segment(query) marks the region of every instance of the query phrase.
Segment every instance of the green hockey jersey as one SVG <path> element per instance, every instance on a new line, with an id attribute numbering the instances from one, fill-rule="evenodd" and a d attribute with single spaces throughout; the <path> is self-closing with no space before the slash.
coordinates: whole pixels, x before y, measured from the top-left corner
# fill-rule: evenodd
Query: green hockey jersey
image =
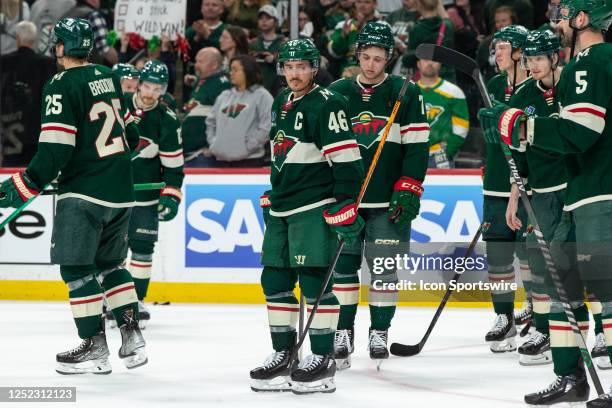
<path id="1" fill-rule="evenodd" d="M 360 30 L 357 25 L 357 21 L 353 19 L 347 19 L 339 22 L 330 36 L 330 39 L 328 43 L 328 51 L 332 57 L 339 59 L 339 73 L 341 74 L 345 67 L 352 65 L 356 65 L 356 61 L 355 57 L 357 36 Z M 343 35 L 343 27 L 350 20 L 350 30 L 346 36 Z M 376 16 L 370 20 L 363 23 L 364 25 L 370 21 L 376 21 L 380 20 Z"/>
<path id="2" fill-rule="evenodd" d="M 414 83 L 410 83 L 388 135 L 360 208 L 388 208 L 394 184 L 401 176 L 408 176 L 423 182 L 428 164 L 428 150 L 429 128 L 424 112 L 423 98 L 419 89 Z M 380 141 L 404 79 L 395 75 L 386 75 L 385 79 L 379 84 L 367 87 L 359 82 L 359 77 L 339 80 L 330 85 L 329 89 L 345 96 L 348 102 L 348 112 L 355 137 L 359 146 L 365 170 L 369 168 Z"/>
<path id="3" fill-rule="evenodd" d="M 346 103 L 343 97 L 319 86 L 315 86 L 308 93 L 295 99 L 290 89 L 285 89 L 275 98 L 272 108 L 271 127 L 270 134 L 272 155 L 270 200 L 272 204 L 270 214 L 276 216 L 286 216 L 322 206 L 336 201 L 334 197 L 345 196 L 356 198 L 364 176 L 363 166 L 357 143 L 349 126 Z"/>
<path id="4" fill-rule="evenodd" d="M 180 122 L 173 111 L 161 103 L 157 103 L 149 109 L 140 109 L 136 104 L 136 94 L 127 94 L 129 108 L 139 129 L 140 135 L 140 142 L 132 159 L 135 183 L 151 183 L 163 181 L 169 187 L 173 187 L 180 190 L 184 176 L 183 169 L 184 164 Z M 156 204 L 159 200 L 160 190 L 149 190 L 147 191 L 139 191 L 135 193 L 137 206 L 144 206 Z"/>
<path id="5" fill-rule="evenodd" d="M 612 153 L 612 122 L 607 114 L 612 108 L 612 44 L 600 43 L 583 50 L 565 66 L 559 81 L 557 100 L 561 106 L 559 118 L 549 117 L 530 118 L 527 122 L 527 139 L 536 147 L 565 154 L 565 165 L 567 172 L 567 190 L 564 210 L 569 211 L 590 203 L 612 200 L 612 161 L 609 157 Z"/>
<path id="6" fill-rule="evenodd" d="M 206 138 L 206 119 L 209 114 L 216 99 L 224 90 L 231 88 L 232 85 L 223 71 L 206 78 L 199 78 L 192 93 L 191 98 L 187 104 L 183 108 L 186 113 L 183 122 L 182 130 L 184 151 L 187 156 L 195 152 L 199 153 L 201 149 L 208 146 Z"/>
<path id="7" fill-rule="evenodd" d="M 409 35 L 419 17 L 419 13 L 416 11 L 407 10 L 403 5 L 401 8 L 392 12 L 386 17 L 386 21 L 390 24 L 394 37 L 407 44 L 409 39 Z"/>
<path id="8" fill-rule="evenodd" d="M 126 132 L 137 138 L 137 130 L 126 107 L 119 80 L 108 67 L 92 64 L 66 69 L 52 78 L 44 85 L 42 96 L 41 123 L 38 150 L 26 171 L 41 188 L 59 176 L 58 183 L 58 200 L 74 197 L 108 207 L 119 208 L 132 206 L 134 199 L 132 169 Z"/>
<path id="9" fill-rule="evenodd" d="M 419 80 L 418 85 L 421 90 L 425 104 L 427 117 L 431 129 L 429 139 L 430 146 L 444 141 L 446 144 L 446 152 L 449 157 L 453 157 L 459 150 L 465 142 L 469 129 L 469 116 L 467 104 L 464 93 L 458 86 L 444 79 L 439 79 L 437 83 L 430 87 Z"/>
<path id="10" fill-rule="evenodd" d="M 563 155 L 556 152 L 543 150 L 534 146 L 527 145 L 525 151 L 511 150 L 521 177 L 528 179 L 531 190 L 540 193 L 546 193 L 561 190 L 566 187 L 566 180 Z M 518 88 L 508 103 L 509 106 L 523 110 L 530 117 L 558 117 L 558 108 L 555 102 L 553 89 L 545 89 L 541 82 L 533 79 L 529 79 Z"/>
<path id="11" fill-rule="evenodd" d="M 500 145 L 501 141 L 494 143 L 486 140 L 486 154 L 483 181 L 483 192 L 485 196 L 504 197 L 510 197 L 510 174 L 507 162 L 502 149 Z M 507 75 L 503 73 L 494 76 L 487 84 L 487 89 L 492 98 L 498 101 L 506 103 L 509 102 L 513 92 L 512 88 L 508 83 Z M 517 88 L 527 79 L 516 86 Z"/>

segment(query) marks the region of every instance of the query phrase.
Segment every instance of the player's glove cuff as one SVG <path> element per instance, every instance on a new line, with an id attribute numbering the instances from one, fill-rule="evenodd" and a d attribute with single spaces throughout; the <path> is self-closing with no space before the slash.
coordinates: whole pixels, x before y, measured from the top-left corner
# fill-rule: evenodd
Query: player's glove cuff
<path id="1" fill-rule="evenodd" d="M 172 198 L 176 200 L 179 204 L 182 200 L 182 193 L 180 189 L 173 187 L 168 186 L 170 187 L 166 187 L 161 191 L 160 196 L 161 197 L 167 196 Z"/>
<path id="2" fill-rule="evenodd" d="M 394 185 L 394 191 L 409 191 L 416 195 L 416 196 L 420 198 L 425 189 L 422 186 L 422 182 L 407 176 L 401 176 Z"/>
<path id="3" fill-rule="evenodd" d="M 524 111 L 516 108 L 510 108 L 502 113 L 498 123 L 501 139 L 506 144 L 518 150 L 521 150 L 520 135 L 520 124 L 525 121 L 527 117 Z"/>
<path id="4" fill-rule="evenodd" d="M 17 191 L 20 197 L 24 202 L 36 196 L 40 193 L 40 189 L 31 179 L 25 172 L 20 173 L 14 173 L 11 177 Z"/>
<path id="5" fill-rule="evenodd" d="M 260 206 L 262 209 L 271 207 L 271 202 L 269 198 L 269 195 L 270 191 L 266 191 L 259 198 Z"/>
<path id="6" fill-rule="evenodd" d="M 355 203 L 349 200 L 346 200 L 340 203 L 340 208 L 337 206 L 333 206 L 323 212 L 323 215 L 327 224 L 334 226 L 349 225 L 354 223 L 357 218 L 357 207 Z"/>

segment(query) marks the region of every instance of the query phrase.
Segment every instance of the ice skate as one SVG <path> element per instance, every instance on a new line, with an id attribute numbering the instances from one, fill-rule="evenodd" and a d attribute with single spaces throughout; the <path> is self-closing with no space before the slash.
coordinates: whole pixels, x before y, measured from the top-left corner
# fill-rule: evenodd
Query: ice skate
<path id="1" fill-rule="evenodd" d="M 596 342 L 591 352 L 591 357 L 599 369 L 605 370 L 612 369 L 612 365 L 607 351 L 607 346 L 606 346 L 604 333 L 599 333 L 596 337 Z"/>
<path id="2" fill-rule="evenodd" d="M 263 365 L 250 371 L 251 383 L 251 389 L 256 392 L 280 392 L 291 391 L 290 364 L 290 360 L 291 350 L 285 350 L 273 353 L 264 361 Z"/>
<path id="3" fill-rule="evenodd" d="M 336 388 L 334 381 L 334 377 L 336 370 L 336 364 L 333 358 L 329 355 L 318 355 L 314 354 L 306 357 L 291 374 L 292 386 L 291 391 L 296 394 L 325 393 L 335 392 Z"/>
<path id="4" fill-rule="evenodd" d="M 550 338 L 548 334 L 543 334 L 536 330 L 530 336 L 525 343 L 524 343 L 518 348 L 519 358 L 519 364 L 526 366 L 539 365 L 552 363 L 552 355 L 550 347 Z"/>
<path id="5" fill-rule="evenodd" d="M 380 330 L 370 329 L 369 335 L 368 348 L 370 354 L 370 358 L 376 361 L 377 365 L 377 370 L 380 370 L 380 367 L 383 361 L 389 358 L 389 352 L 387 346 L 388 334 L 388 330 Z"/>
<path id="6" fill-rule="evenodd" d="M 525 395 L 524 399 L 527 404 L 534 405 L 551 405 L 565 402 L 570 404 L 577 403 L 583 403 L 588 400 L 590 387 L 589 386 L 584 369 L 581 365 L 575 374 L 563 376 L 559 376 L 546 388 L 537 392 Z M 598 405 L 593 405 L 593 407 L 601 407 Z M 602 405 L 603 408 L 608 405 Z"/>
<path id="7" fill-rule="evenodd" d="M 112 370 L 109 360 L 109 352 L 104 331 L 101 332 L 88 339 L 84 339 L 79 346 L 71 350 L 57 354 L 56 358 L 57 364 L 56 371 L 60 374 L 64 375 L 89 373 L 98 374 L 110 374 Z"/>
<path id="8" fill-rule="evenodd" d="M 516 350 L 516 344 L 515 337 L 517 333 L 512 314 L 498 314 L 491 330 L 486 334 L 485 339 L 486 341 L 491 343 L 490 348 L 493 353 L 499 353 L 508 352 Z"/>
<path id="9" fill-rule="evenodd" d="M 532 319 L 532 304 L 531 300 L 527 300 L 522 308 L 514 313 L 514 321 L 516 326 L 521 326 L 525 324 Z"/>
<path id="10" fill-rule="evenodd" d="M 121 333 L 122 343 L 118 354 L 128 369 L 136 368 L 146 364 L 148 360 L 145 350 L 145 341 L 138 326 L 138 322 L 134 318 L 134 311 L 131 309 L 127 309 L 123 311 L 123 316 L 126 323 L 119 327 Z"/>
<path id="11" fill-rule="evenodd" d="M 337 330 L 335 333 L 334 348 L 334 358 L 336 361 L 337 369 L 341 370 L 349 368 L 351 365 L 351 355 L 354 351 L 354 328 L 352 327 L 348 329 Z"/>

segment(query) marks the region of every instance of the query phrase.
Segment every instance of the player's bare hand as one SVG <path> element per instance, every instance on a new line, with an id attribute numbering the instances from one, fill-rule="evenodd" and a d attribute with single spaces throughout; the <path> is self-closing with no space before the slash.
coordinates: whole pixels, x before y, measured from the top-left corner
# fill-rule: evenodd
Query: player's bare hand
<path id="1" fill-rule="evenodd" d="M 514 231 L 519 230 L 522 226 L 522 221 L 517 217 L 518 207 L 519 191 L 516 184 L 512 184 L 511 195 L 508 201 L 505 217 L 506 217 L 506 222 L 509 228 Z"/>

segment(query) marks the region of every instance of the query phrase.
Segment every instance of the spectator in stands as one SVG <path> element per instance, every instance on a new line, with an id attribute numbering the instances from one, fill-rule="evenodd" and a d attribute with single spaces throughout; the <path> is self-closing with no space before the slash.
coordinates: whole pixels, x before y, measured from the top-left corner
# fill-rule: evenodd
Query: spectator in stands
<path id="1" fill-rule="evenodd" d="M 83 18 L 89 21 L 94 34 L 94 47 L 90 56 L 89 60 L 95 63 L 107 65 L 111 67 L 118 62 L 118 55 L 116 50 L 108 43 L 107 38 L 108 30 L 106 20 L 99 10 L 100 6 L 100 0 L 77 0 L 76 5 L 67 12 L 63 17 Z"/>
<path id="2" fill-rule="evenodd" d="M 426 107 L 428 121 L 431 127 L 429 139 L 430 145 L 430 151 L 429 168 L 454 168 L 453 159 L 464 143 L 469 129 L 469 118 L 468 109 L 464 93 L 458 86 L 440 77 L 441 64 L 430 60 L 419 60 L 417 64 L 421 75 L 417 83 L 421 90 Z"/>
<path id="3" fill-rule="evenodd" d="M 455 0 L 453 5 L 447 8 L 447 12 L 452 23 L 453 23 L 455 44 L 455 49 L 468 56 L 475 58 L 477 49 L 480 41 L 484 38 L 485 27 L 483 23 L 480 10 L 474 9 L 473 4 L 477 5 L 479 3 L 474 0 Z"/>
<path id="4" fill-rule="evenodd" d="M 271 92 L 275 84 L 279 79 L 276 70 L 276 66 L 277 54 L 281 46 L 286 41 L 283 35 L 277 33 L 279 16 L 276 8 L 271 5 L 266 5 L 260 8 L 258 16 L 258 28 L 260 33 L 250 45 L 251 55 L 253 55 L 259 65 L 263 81 L 264 87 Z"/>
<path id="5" fill-rule="evenodd" d="M 355 65 L 356 63 L 354 59 L 356 39 L 358 34 L 362 28 L 367 22 L 380 20 L 380 16 L 377 10 L 377 0 L 356 0 L 355 5 L 356 11 L 355 18 L 347 18 L 342 22 L 338 23 L 330 38 L 328 45 L 328 49 L 330 56 L 334 58 L 336 67 L 331 67 L 330 71 L 341 73 L 347 65 Z"/>
<path id="6" fill-rule="evenodd" d="M 298 22 L 299 34 L 299 38 L 312 38 L 314 33 L 314 25 L 308 13 L 304 7 L 300 7 L 299 10 Z"/>
<path id="7" fill-rule="evenodd" d="M 249 37 L 254 37 L 257 33 L 259 10 L 269 1 L 265 0 L 234 0 L 233 4 L 228 10 L 226 21 L 229 24 L 241 27 L 249 31 Z"/>
<path id="8" fill-rule="evenodd" d="M 182 109 L 186 114 L 182 126 L 183 144 L 185 167 L 209 167 L 214 160 L 209 151 L 206 136 L 206 119 L 220 93 L 232 86 L 226 74 L 221 69 L 223 57 L 218 49 L 213 47 L 207 47 L 200 50 L 196 56 L 195 67 L 196 75 L 186 75 L 184 79 L 186 85 L 193 87 L 191 98 Z"/>
<path id="9" fill-rule="evenodd" d="M 493 33 L 482 40 L 477 50 L 476 60 L 484 76 L 487 81 L 496 74 L 495 56 L 494 50 L 491 46 L 493 35 Z M 508 6 L 500 6 L 495 12 L 494 22 L 495 31 L 498 31 L 503 28 L 510 25 L 515 24 L 517 20 L 515 10 Z"/>
<path id="10" fill-rule="evenodd" d="M 229 61 L 234 57 L 240 55 L 248 54 L 248 42 L 246 33 L 242 28 L 230 25 L 226 25 L 220 37 L 220 49 L 223 55 L 223 69 L 228 72 L 229 68 Z"/>
<path id="11" fill-rule="evenodd" d="M 485 18 L 485 22 L 491 27 L 495 27 L 495 14 L 497 9 L 502 6 L 510 6 L 516 13 L 516 24 L 522 25 L 528 29 L 532 29 L 534 25 L 534 10 L 530 0 L 490 0 L 485 2 L 484 8 Z"/>
<path id="12" fill-rule="evenodd" d="M 28 4 L 19 0 L 2 0 L 0 4 L 0 12 L 2 19 L 2 28 L 0 36 L 0 54 L 4 55 L 13 52 L 17 49 L 16 36 L 15 28 L 18 23 L 22 21 L 28 21 L 30 18 L 30 9 Z"/>
<path id="13" fill-rule="evenodd" d="M 51 56 L 51 37 L 55 23 L 76 4 L 76 0 L 36 0 L 33 4 L 30 11 L 30 20 L 36 25 L 38 36 L 38 40 L 36 50 L 40 53 L 46 55 Z"/>
<path id="14" fill-rule="evenodd" d="M 399 54 L 403 54 L 407 47 L 409 34 L 419 17 L 419 14 L 416 8 L 416 0 L 403 0 L 403 4 L 402 7 L 392 12 L 387 16 L 386 20 L 391 26 L 392 32 L 395 38 L 396 48 Z"/>
<path id="15" fill-rule="evenodd" d="M 324 29 L 328 36 L 336 29 L 338 24 L 343 22 L 348 19 L 356 17 L 357 11 L 355 7 L 355 0 L 345 0 L 333 1 L 319 0 L 320 10 L 323 17 Z"/>
<path id="16" fill-rule="evenodd" d="M 268 142 L 271 125 L 271 109 L 274 97 L 261 85 L 261 77 L 257 64 L 252 57 L 245 55 L 239 55 L 230 60 L 230 77 L 233 87 L 222 92 L 216 100 L 210 114 L 206 120 L 206 130 L 210 151 L 215 158 L 214 165 L 218 167 L 253 167 L 262 166 L 265 152 L 265 146 Z"/>
<path id="17" fill-rule="evenodd" d="M 191 47 L 190 54 L 191 59 L 194 60 L 197 53 L 201 48 L 212 46 L 218 48 L 220 47 L 219 41 L 222 33 L 225 28 L 225 24 L 221 19 L 224 9 L 224 5 L 222 0 L 202 0 L 201 11 L 203 19 L 197 20 L 186 30 L 186 37 Z"/>
<path id="18" fill-rule="evenodd" d="M 17 24 L 14 30 L 16 38 L 16 51 L 0 56 L 0 90 L 1 94 L 0 106 L 2 106 L 1 124 L 3 145 L 4 165 L 16 167 L 27 165 L 36 152 L 40 126 L 40 115 L 42 99 L 42 90 L 46 81 L 56 73 L 55 59 L 40 55 L 35 52 L 37 37 L 36 27 L 33 22 L 23 21 Z"/>
<path id="19" fill-rule="evenodd" d="M 415 53 L 417 46 L 423 43 L 428 43 L 440 45 L 450 48 L 454 48 L 454 33 L 452 24 L 439 0 L 416 0 L 417 10 L 421 16 L 414 26 L 410 34 L 407 50 L 402 59 L 404 66 L 410 70 L 416 69 L 416 57 Z M 444 65 L 441 70 L 441 77 L 447 79 L 455 83 L 455 70 Z"/>

